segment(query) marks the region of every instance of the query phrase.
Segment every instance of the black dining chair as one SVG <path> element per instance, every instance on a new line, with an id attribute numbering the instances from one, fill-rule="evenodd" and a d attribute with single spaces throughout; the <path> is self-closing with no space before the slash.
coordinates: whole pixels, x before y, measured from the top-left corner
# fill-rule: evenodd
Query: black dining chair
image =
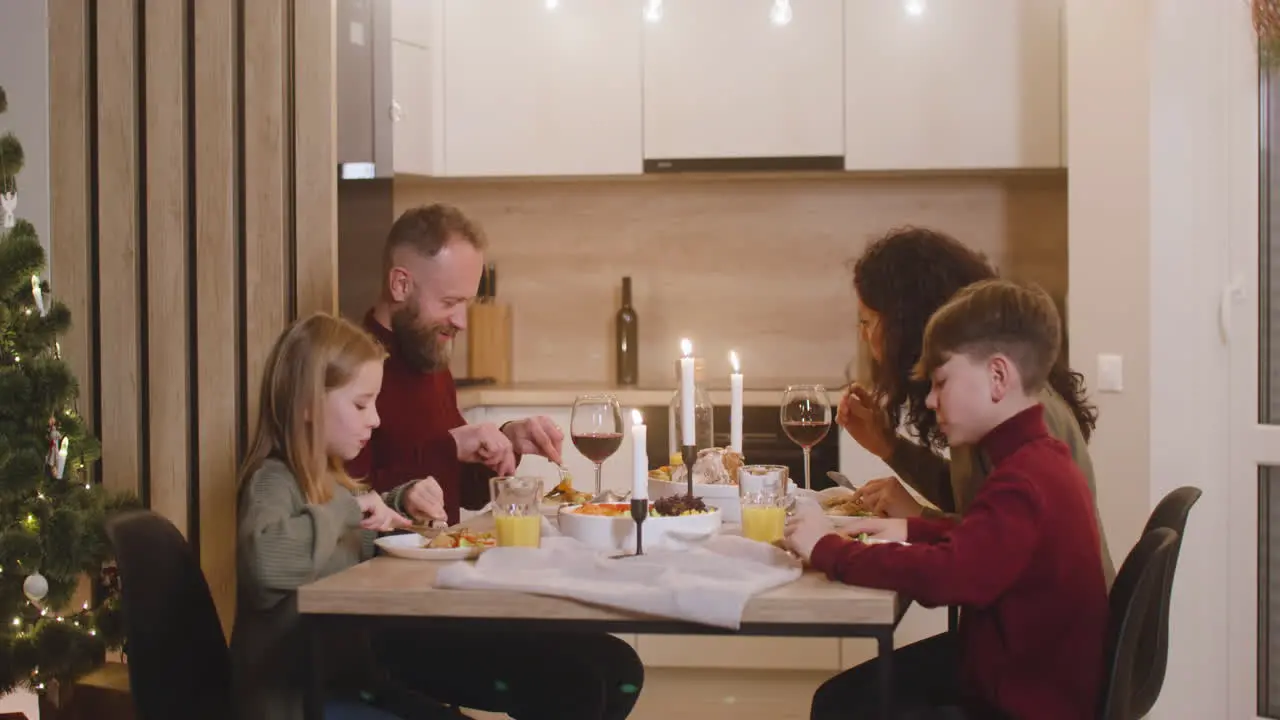
<path id="1" fill-rule="evenodd" d="M 1135 694 L 1132 707 L 1141 716 L 1146 716 L 1154 706 L 1161 692 L 1166 673 L 1168 654 L 1168 629 L 1174 577 L 1190 511 L 1203 494 L 1198 487 L 1184 486 L 1171 491 L 1154 508 L 1144 528 L 1144 534 L 1158 528 L 1172 529 L 1178 536 L 1172 551 L 1161 595 L 1162 605 L 1154 632 L 1144 633 L 1139 641 L 1138 655 L 1141 660 L 1138 670 L 1143 674 L 1134 678 Z"/>
<path id="2" fill-rule="evenodd" d="M 180 532 L 166 519 L 148 510 L 131 510 L 111 516 L 105 524 L 106 533 L 113 548 L 121 582 L 121 601 L 131 690 L 139 720 L 171 720 L 178 717 L 193 720 L 223 720 L 232 717 L 230 685 L 230 660 L 227 644 L 209 588 L 198 561 Z"/>
<path id="3" fill-rule="evenodd" d="M 1166 527 L 1157 527 L 1143 534 L 1127 556 L 1118 573 L 1109 597 L 1109 617 L 1106 646 L 1106 670 L 1099 712 L 1099 720 L 1136 720 L 1144 715 L 1149 708 L 1143 708 L 1144 694 L 1152 658 L 1144 653 L 1144 636 L 1148 645 L 1161 626 L 1167 624 L 1167 588 L 1172 587 L 1167 577 L 1172 571 L 1172 562 L 1179 538 L 1178 532 Z"/>

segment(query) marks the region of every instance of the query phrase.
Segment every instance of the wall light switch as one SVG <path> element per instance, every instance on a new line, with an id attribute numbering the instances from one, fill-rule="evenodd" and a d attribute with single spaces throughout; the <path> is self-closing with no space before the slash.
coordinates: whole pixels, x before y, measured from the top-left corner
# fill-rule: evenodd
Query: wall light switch
<path id="1" fill-rule="evenodd" d="M 1099 392 L 1109 392 L 1118 393 L 1123 390 L 1123 359 L 1121 355 L 1115 354 L 1098 354 L 1097 359 L 1097 366 L 1098 388 Z"/>
<path id="2" fill-rule="evenodd" d="M 349 43 L 356 46 L 363 46 L 366 44 L 365 37 L 365 27 L 363 23 L 357 22 L 351 22 L 349 26 Z"/>

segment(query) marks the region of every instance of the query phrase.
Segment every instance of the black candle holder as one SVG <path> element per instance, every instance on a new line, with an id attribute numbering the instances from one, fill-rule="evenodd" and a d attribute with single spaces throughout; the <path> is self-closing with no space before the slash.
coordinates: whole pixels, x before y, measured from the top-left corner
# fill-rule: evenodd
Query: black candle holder
<path id="1" fill-rule="evenodd" d="M 636 533 L 636 550 L 635 555 L 643 555 L 642 526 L 649 513 L 649 503 L 647 498 L 638 499 L 633 496 L 631 500 L 631 515 L 635 523 Z"/>
<path id="2" fill-rule="evenodd" d="M 696 444 L 692 445 L 684 445 L 682 453 L 682 461 L 686 469 L 687 491 L 691 500 L 694 496 L 694 481 L 693 474 L 694 466 L 697 457 Z"/>

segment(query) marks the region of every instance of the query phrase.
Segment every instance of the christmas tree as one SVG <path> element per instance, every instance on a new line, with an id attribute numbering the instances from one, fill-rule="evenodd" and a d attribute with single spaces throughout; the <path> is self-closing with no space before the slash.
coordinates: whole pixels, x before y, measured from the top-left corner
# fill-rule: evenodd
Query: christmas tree
<path id="1" fill-rule="evenodd" d="M 121 646 L 117 588 L 102 583 L 104 565 L 111 553 L 101 525 L 108 512 L 137 503 L 130 496 L 108 496 L 87 474 L 100 448 L 76 410 L 77 382 L 62 358 L 57 338 L 72 322 L 67 307 L 51 297 L 49 287 L 39 280 L 46 259 L 33 225 L 16 217 L 18 196 L 17 176 L 23 165 L 23 149 L 12 132 L 0 134 L 0 695 L 23 685 L 41 693 L 90 671 L 104 662 L 106 650 Z M 71 605 L 78 587 L 86 576 L 100 585 L 94 601 Z M 4 90 L 0 87 L 0 118 L 8 108 Z"/>

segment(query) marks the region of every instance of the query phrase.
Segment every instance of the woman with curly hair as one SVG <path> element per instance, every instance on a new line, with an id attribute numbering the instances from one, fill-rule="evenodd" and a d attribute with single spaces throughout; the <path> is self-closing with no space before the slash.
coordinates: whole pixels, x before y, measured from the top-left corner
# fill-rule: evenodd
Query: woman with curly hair
<path id="1" fill-rule="evenodd" d="M 926 406 L 931 383 L 913 378 L 912 370 L 919 360 L 925 327 L 933 313 L 963 287 L 998 276 L 984 256 L 942 232 L 911 227 L 896 229 L 871 244 L 853 264 L 861 336 L 870 356 L 870 387 L 854 383 L 842 399 L 836 420 L 862 447 L 881 458 L 900 477 L 869 480 L 857 493 L 864 504 L 879 514 L 890 517 L 964 514 L 993 466 L 986 454 L 966 446 L 949 447 L 950 460 L 940 454 L 948 446 L 933 411 Z M 1097 422 L 1097 409 L 1088 402 L 1082 376 L 1068 367 L 1064 356 L 1060 356 L 1040 397 L 1049 433 L 1067 445 L 1093 493 L 1101 545 L 1103 570 L 1109 588 L 1115 573 L 1097 510 L 1094 472 L 1086 444 Z M 955 646 L 948 632 L 895 651 L 895 683 L 905 696 L 955 671 Z M 827 681 L 814 695 L 812 718 L 843 717 L 874 689 L 877 669 L 873 663 L 858 666 Z M 901 483 L 905 482 L 937 508 L 923 507 Z M 896 431 L 904 425 L 912 440 Z"/>

